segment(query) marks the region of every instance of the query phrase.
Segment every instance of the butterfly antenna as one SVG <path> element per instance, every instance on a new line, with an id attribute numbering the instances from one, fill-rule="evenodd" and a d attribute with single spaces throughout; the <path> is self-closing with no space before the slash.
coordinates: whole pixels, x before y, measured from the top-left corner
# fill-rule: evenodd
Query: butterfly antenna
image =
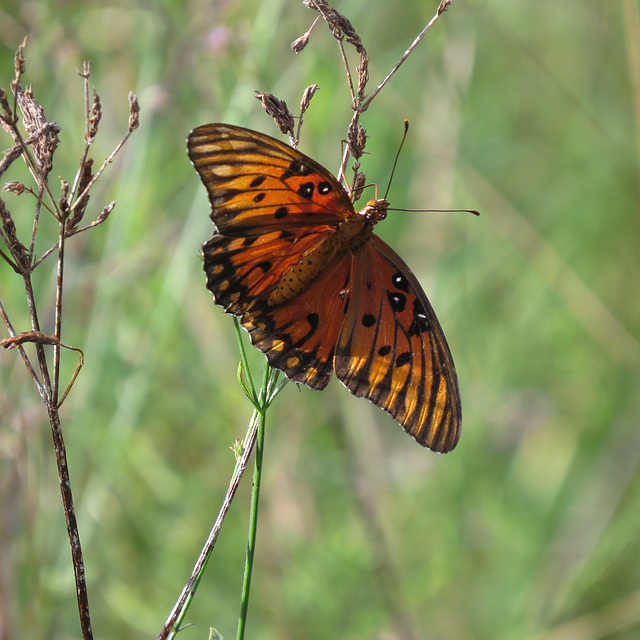
<path id="1" fill-rule="evenodd" d="M 467 212 L 479 216 L 480 214 L 477 210 L 467 209 L 406 209 L 390 208 L 390 207 L 386 210 L 391 211 L 416 212 Z M 385 195 L 384 200 L 386 200 L 396 168 L 400 153 L 404 144 L 408 132 L 409 124 L 408 120 L 406 118 L 404 121 L 405 130 L 393 164 L 388 186 Z"/>
<path id="2" fill-rule="evenodd" d="M 446 213 L 461 212 L 465 212 L 470 213 L 477 216 L 480 216 L 480 212 L 476 210 L 468 209 L 411 209 L 393 208 L 389 207 L 386 211 L 412 212 L 441 212 Z"/>
<path id="3" fill-rule="evenodd" d="M 404 133 L 395 158 L 392 169 L 387 189 L 385 193 L 384 200 L 386 200 L 396 168 L 398 162 L 399 156 L 405 141 L 407 134 L 409 126 L 409 122 L 406 118 L 404 121 Z"/>
<path id="4" fill-rule="evenodd" d="M 480 215 L 479 211 L 471 209 L 401 209 L 388 207 L 387 211 L 419 212 L 466 212 L 478 216 Z M 396 168 L 398 162 L 399 156 L 407 136 L 409 126 L 409 122 L 406 118 L 404 121 L 404 133 L 395 158 L 392 169 L 387 189 L 385 193 L 384 200 L 386 200 Z"/>

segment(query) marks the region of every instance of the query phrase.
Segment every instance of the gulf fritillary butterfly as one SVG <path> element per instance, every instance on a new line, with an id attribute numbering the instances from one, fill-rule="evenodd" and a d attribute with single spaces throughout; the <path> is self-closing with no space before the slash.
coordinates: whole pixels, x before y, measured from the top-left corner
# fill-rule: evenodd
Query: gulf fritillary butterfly
<path id="1" fill-rule="evenodd" d="M 315 161 L 282 142 L 261 133 L 227 124 L 207 124 L 194 129 L 188 137 L 188 154 L 208 192 L 216 233 L 203 247 L 207 287 L 226 312 L 239 316 L 254 345 L 266 354 L 270 366 L 282 370 L 288 378 L 318 391 L 326 387 L 334 369 L 338 378 L 355 396 L 367 398 L 390 414 L 419 443 L 438 453 L 454 449 L 460 434 L 461 410 L 458 384 L 453 360 L 438 320 L 420 284 L 404 261 L 372 231 L 375 224 L 386 217 L 388 202 L 382 199 L 370 201 L 357 213 L 347 193 L 332 174 Z"/>

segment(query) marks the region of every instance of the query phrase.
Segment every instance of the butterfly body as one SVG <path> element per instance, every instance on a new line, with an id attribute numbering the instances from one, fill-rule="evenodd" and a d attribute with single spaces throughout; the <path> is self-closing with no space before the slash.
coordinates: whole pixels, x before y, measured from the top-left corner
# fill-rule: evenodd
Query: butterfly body
<path id="1" fill-rule="evenodd" d="M 291 267 L 282 277 L 277 286 L 268 297 L 269 306 L 276 306 L 296 296 L 320 274 L 327 263 L 338 258 L 347 251 L 354 251 L 372 235 L 371 222 L 360 216 L 358 218 L 341 222 L 336 228 L 334 234 L 329 234 L 310 252 L 302 256 L 299 262 Z"/>
<path id="2" fill-rule="evenodd" d="M 315 389 L 324 389 L 333 372 L 355 396 L 366 397 L 392 415 L 419 443 L 441 453 L 452 450 L 459 437 L 461 412 L 457 380 L 451 354 L 432 307 L 414 275 L 398 255 L 372 231 L 375 224 L 386 217 L 388 201 L 372 200 L 358 213 L 344 189 L 326 169 L 297 150 L 264 134 L 225 124 L 209 124 L 191 131 L 188 142 L 189 155 L 208 192 L 217 233 L 202 247 L 207 283 L 216 303 L 239 318 L 255 346 L 265 353 L 271 366 L 283 370 L 289 378 Z"/>

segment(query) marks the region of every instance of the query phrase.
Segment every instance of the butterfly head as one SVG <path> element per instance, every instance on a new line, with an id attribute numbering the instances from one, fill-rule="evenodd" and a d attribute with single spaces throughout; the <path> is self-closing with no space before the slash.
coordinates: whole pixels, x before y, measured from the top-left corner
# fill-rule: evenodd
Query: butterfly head
<path id="1" fill-rule="evenodd" d="M 365 207 L 359 212 L 369 224 L 373 225 L 380 221 L 385 219 L 387 214 L 387 210 L 389 206 L 389 202 L 385 199 L 369 200 Z"/>

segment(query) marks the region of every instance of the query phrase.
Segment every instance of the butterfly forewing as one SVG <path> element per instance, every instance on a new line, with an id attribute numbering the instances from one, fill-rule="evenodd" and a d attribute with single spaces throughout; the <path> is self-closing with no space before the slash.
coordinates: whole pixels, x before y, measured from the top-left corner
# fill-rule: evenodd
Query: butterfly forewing
<path id="1" fill-rule="evenodd" d="M 337 345 L 335 367 L 338 378 L 357 396 L 366 397 L 389 413 L 420 443 L 435 451 L 446 452 L 454 448 L 459 437 L 461 410 L 456 372 L 446 340 L 432 308 L 417 280 L 403 261 L 387 244 L 375 236 L 356 253 L 353 264 L 351 299 Z"/>
<path id="2" fill-rule="evenodd" d="M 209 124 L 196 128 L 191 132 L 187 141 L 189 156 L 207 189 L 212 207 L 212 218 L 220 232 L 230 236 L 258 235 L 273 229 L 292 229 L 326 224 L 336 225 L 346 218 L 357 216 L 344 189 L 331 174 L 315 161 L 285 144 L 272 138 L 250 130 L 223 124 Z"/>

